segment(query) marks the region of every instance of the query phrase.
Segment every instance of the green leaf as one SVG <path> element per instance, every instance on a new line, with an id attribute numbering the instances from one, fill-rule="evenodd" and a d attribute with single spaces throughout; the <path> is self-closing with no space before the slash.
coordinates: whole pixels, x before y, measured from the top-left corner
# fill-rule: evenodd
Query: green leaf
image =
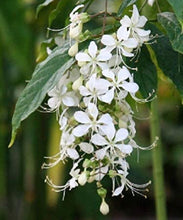
<path id="1" fill-rule="evenodd" d="M 166 0 L 169 2 L 173 9 L 176 15 L 176 16 L 182 27 L 182 31 L 183 29 L 183 0 Z"/>
<path id="2" fill-rule="evenodd" d="M 137 1 L 135 0 L 123 0 L 122 3 L 119 8 L 117 14 L 119 16 L 121 16 L 125 8 L 135 3 Z"/>
<path id="3" fill-rule="evenodd" d="M 43 8 L 47 6 L 55 0 L 45 0 L 44 3 L 40 4 L 37 8 L 36 13 L 36 17 L 37 17 L 39 13 L 42 9 Z"/>
<path id="4" fill-rule="evenodd" d="M 68 5 L 68 0 L 62 0 L 58 2 L 56 9 L 52 10 L 49 16 L 49 19 L 48 24 L 49 22 L 49 26 L 50 28 L 54 20 L 55 20 L 58 16 L 61 22 L 59 23 L 63 23 L 64 26 L 66 18 L 68 18 L 69 13 L 71 12 L 75 3 L 75 1 L 73 0 L 69 0 L 69 4 Z"/>
<path id="5" fill-rule="evenodd" d="M 174 50 L 179 52 L 182 53 L 183 53 L 183 33 L 180 25 L 174 13 L 169 12 L 165 12 L 163 13 L 159 13 L 158 16 L 158 20 L 166 31 L 171 43 Z"/>
<path id="6" fill-rule="evenodd" d="M 63 47 L 62 47 L 55 49 L 49 57 L 44 61 L 38 65 L 33 74 L 33 76 L 23 91 L 17 102 L 12 120 L 12 136 L 11 141 L 9 145 L 10 148 L 14 142 L 16 136 L 17 130 L 19 127 L 22 121 L 25 119 L 39 107 L 46 95 L 48 91 L 54 87 L 64 73 L 73 65 L 74 61 L 74 59 L 69 56 L 68 53 L 69 44 L 67 44 Z"/>
<path id="7" fill-rule="evenodd" d="M 51 49 L 55 44 L 54 40 L 55 39 L 51 38 L 47 40 L 46 40 L 41 43 L 40 50 L 38 56 L 36 60 L 36 62 L 40 62 L 42 61 L 48 56 L 47 51 L 47 47 L 49 47 Z"/>
<path id="8" fill-rule="evenodd" d="M 155 53 L 158 64 L 161 69 L 165 75 L 169 77 L 173 82 L 177 88 L 180 93 L 180 94 L 183 98 L 183 55 L 173 50 L 169 41 L 167 37 L 162 37 L 157 39 L 157 43 L 151 45 Z"/>
<path id="9" fill-rule="evenodd" d="M 139 69 L 135 72 L 134 73 L 134 81 L 139 85 L 140 91 L 143 97 L 146 98 L 151 94 L 157 90 L 157 73 L 156 68 L 154 64 L 151 59 L 149 52 L 146 46 L 143 46 L 141 50 L 141 53 L 139 58 L 136 64 L 136 67 Z"/>

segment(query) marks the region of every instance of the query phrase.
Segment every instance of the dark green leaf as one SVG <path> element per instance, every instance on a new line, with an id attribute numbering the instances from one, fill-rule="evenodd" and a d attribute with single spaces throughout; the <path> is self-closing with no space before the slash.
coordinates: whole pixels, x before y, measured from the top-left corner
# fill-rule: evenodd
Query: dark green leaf
<path id="1" fill-rule="evenodd" d="M 55 20 L 58 16 L 61 22 L 59 22 L 65 24 L 66 17 L 67 19 L 69 15 L 69 14 L 72 10 L 75 2 L 73 1 L 75 0 L 70 0 L 68 5 L 68 0 L 62 0 L 58 2 L 56 9 L 52 10 L 49 16 L 49 26 L 50 28 L 54 20 Z"/>
<path id="2" fill-rule="evenodd" d="M 43 8 L 47 6 L 55 0 L 45 0 L 44 3 L 40 4 L 37 8 L 36 12 L 36 16 L 38 16 L 39 13 L 42 9 Z"/>
<path id="3" fill-rule="evenodd" d="M 135 3 L 137 1 L 135 0 L 123 0 L 122 3 L 119 8 L 118 11 L 117 15 L 120 16 L 121 16 L 125 8 Z"/>
<path id="4" fill-rule="evenodd" d="M 140 56 L 137 63 L 136 64 L 137 69 L 138 67 L 138 71 L 136 72 L 134 72 L 134 78 L 135 82 L 139 85 L 140 89 L 140 91 L 143 97 L 146 98 L 151 94 L 155 91 L 157 90 L 157 73 L 156 68 L 154 64 L 151 59 L 150 55 L 146 46 L 143 46 L 141 52 Z"/>
<path id="5" fill-rule="evenodd" d="M 164 28 L 166 31 L 172 45 L 173 49 L 181 53 L 183 53 L 183 33 L 180 25 L 174 13 L 169 12 L 166 12 L 158 14 L 158 20 Z"/>
<path id="6" fill-rule="evenodd" d="M 68 52 L 69 45 L 68 44 L 63 47 L 58 48 L 54 50 L 52 54 L 43 62 L 39 64 L 37 68 L 36 68 L 32 78 L 27 85 L 23 91 L 17 102 L 12 120 L 12 136 L 11 141 L 9 147 L 11 147 L 14 141 L 16 136 L 17 130 L 19 127 L 21 122 L 25 119 L 33 112 L 39 107 L 45 97 L 47 92 L 54 87 L 64 73 L 71 67 L 74 62 L 73 58 L 69 57 Z"/>
<path id="7" fill-rule="evenodd" d="M 182 97 L 183 97 L 183 55 L 173 50 L 169 41 L 167 37 L 162 37 L 158 39 L 157 38 L 157 43 L 151 45 L 155 53 L 158 64 L 161 69 L 165 75 L 169 77 L 173 82 L 179 91 Z"/>
<path id="8" fill-rule="evenodd" d="M 176 15 L 178 20 L 180 23 L 182 27 L 182 31 L 183 29 L 183 0 L 166 0 L 169 2 L 173 9 Z"/>

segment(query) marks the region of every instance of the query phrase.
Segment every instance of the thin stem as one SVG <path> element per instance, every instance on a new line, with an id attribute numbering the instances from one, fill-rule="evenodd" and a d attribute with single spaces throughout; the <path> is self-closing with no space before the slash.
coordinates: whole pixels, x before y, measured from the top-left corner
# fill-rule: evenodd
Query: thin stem
<path id="1" fill-rule="evenodd" d="M 161 10 L 159 5 L 158 0 L 155 0 L 157 8 L 159 13 L 161 13 Z"/>
<path id="2" fill-rule="evenodd" d="M 163 167 L 162 148 L 161 142 L 160 138 L 158 139 L 157 146 L 152 150 L 153 164 L 153 175 L 155 194 L 156 216 L 156 219 L 159 220 L 167 220 L 166 202 L 164 180 Z M 152 117 L 151 118 L 151 137 L 152 141 L 154 141 L 156 137 L 161 137 L 160 136 L 160 128 L 158 112 L 158 103 L 157 99 L 154 99 L 151 104 Z"/>
<path id="3" fill-rule="evenodd" d="M 145 6 L 147 4 L 147 0 L 145 0 L 139 10 L 140 13 Z"/>
<path id="4" fill-rule="evenodd" d="M 105 11 L 103 20 L 103 24 L 102 33 L 101 34 L 103 35 L 105 31 L 106 22 L 107 12 L 107 0 L 105 0 Z"/>

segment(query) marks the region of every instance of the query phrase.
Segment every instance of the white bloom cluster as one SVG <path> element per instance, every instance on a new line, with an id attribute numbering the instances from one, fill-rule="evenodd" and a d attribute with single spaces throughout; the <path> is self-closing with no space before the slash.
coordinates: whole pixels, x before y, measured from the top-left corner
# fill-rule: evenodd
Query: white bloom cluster
<path id="1" fill-rule="evenodd" d="M 97 182 L 98 192 L 102 199 L 100 210 L 103 214 L 109 213 L 109 208 L 105 201 L 106 191 L 103 187 L 101 182 L 103 178 L 109 176 L 112 181 L 112 196 L 123 195 L 123 190 L 128 187 L 132 191 L 142 195 L 149 183 L 138 185 L 130 182 L 127 178 L 129 170 L 129 166 L 126 159 L 132 152 L 134 148 L 140 148 L 134 140 L 136 132 L 133 117 L 133 112 L 126 99 L 129 95 L 136 101 L 140 100 L 135 96 L 139 89 L 138 84 L 134 82 L 132 74 L 124 62 L 124 57 L 133 57 L 136 51 L 145 42 L 149 40 L 150 31 L 143 28 L 147 20 L 144 16 L 140 16 L 136 6 L 133 4 L 133 10 L 132 17 L 125 16 L 120 20 L 121 25 L 115 34 L 109 35 L 103 35 L 99 43 L 104 45 L 102 49 L 99 49 L 95 41 L 90 42 L 88 48 L 84 51 L 77 53 L 75 57 L 77 64 L 61 78 L 57 85 L 48 93 L 49 97 L 48 104 L 50 111 L 56 111 L 59 118 L 60 129 L 62 132 L 59 151 L 55 156 L 47 158 L 49 162 L 43 164 L 43 168 L 51 168 L 60 162 L 69 158 L 73 160 L 73 166 L 70 172 L 71 177 L 65 185 L 61 186 L 56 186 L 47 176 L 46 181 L 56 192 L 74 188 L 81 185 L 95 181 Z M 78 14 L 77 10 L 84 6 L 78 6 L 72 12 L 70 16 L 71 23 L 70 28 L 70 37 L 77 38 L 83 24 L 82 20 L 85 14 Z M 62 112 L 60 115 L 60 108 Z"/>

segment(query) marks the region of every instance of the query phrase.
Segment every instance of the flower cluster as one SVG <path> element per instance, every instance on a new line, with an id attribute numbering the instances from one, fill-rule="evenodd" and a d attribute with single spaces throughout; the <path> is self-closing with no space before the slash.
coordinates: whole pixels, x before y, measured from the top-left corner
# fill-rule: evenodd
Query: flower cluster
<path id="1" fill-rule="evenodd" d="M 137 7 L 133 4 L 133 10 L 132 17 L 125 16 L 120 20 L 121 25 L 116 32 L 111 35 L 103 35 L 100 41 L 91 41 L 87 49 L 76 53 L 75 57 L 77 64 L 72 69 L 65 73 L 58 83 L 48 94 L 48 104 L 50 111 L 56 111 L 62 134 L 58 153 L 52 157 L 49 157 L 49 162 L 43 164 L 43 168 L 51 168 L 61 161 L 63 162 L 70 158 L 73 162 L 73 166 L 69 174 L 71 177 L 65 185 L 61 186 L 56 186 L 47 176 L 46 181 L 55 191 L 64 191 L 67 189 L 71 190 L 79 185 L 83 185 L 96 181 L 98 194 L 102 199 L 100 210 L 104 215 L 110 211 L 105 199 L 107 192 L 102 184 L 102 180 L 108 176 L 112 181 L 112 196 L 123 195 L 123 190 L 129 188 L 134 193 L 143 194 L 150 182 L 142 185 L 138 185 L 129 181 L 128 177 L 129 169 L 129 165 L 126 159 L 133 151 L 134 148 L 142 149 L 137 144 L 134 139 L 136 132 L 132 109 L 127 100 L 127 96 L 131 96 L 135 101 L 147 101 L 135 97 L 140 87 L 134 81 L 131 71 L 124 61 L 124 58 L 133 57 L 143 43 L 149 40 L 150 30 L 143 30 L 144 26 L 147 20 L 145 16 L 140 16 Z M 77 39 L 82 29 L 83 20 L 87 17 L 86 13 L 78 13 L 77 10 L 84 6 L 76 6 L 70 16 L 70 37 Z M 97 44 L 103 45 L 101 50 Z M 155 143 L 147 148 L 149 149 L 155 145 Z"/>

